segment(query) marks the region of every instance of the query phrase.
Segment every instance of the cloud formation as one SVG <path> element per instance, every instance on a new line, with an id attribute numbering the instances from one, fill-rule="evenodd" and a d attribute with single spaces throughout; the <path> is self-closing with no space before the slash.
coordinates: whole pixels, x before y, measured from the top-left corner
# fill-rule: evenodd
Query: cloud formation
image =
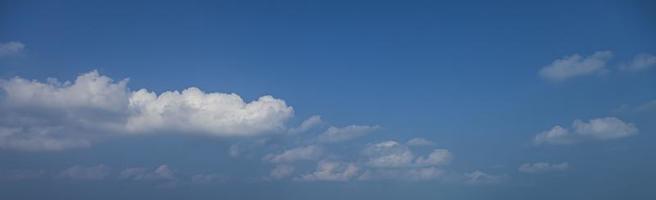
<path id="1" fill-rule="evenodd" d="M 77 166 L 77 165 L 64 170 L 60 173 L 58 177 L 67 179 L 76 180 L 84 180 L 88 181 L 97 180 L 102 180 L 109 176 L 110 172 L 111 172 L 110 168 L 106 166 L 101 164 L 102 165 L 92 166 L 91 167 Z"/>
<path id="2" fill-rule="evenodd" d="M 136 134 L 169 132 L 186 134 L 190 133 L 224 137 L 235 136 L 250 136 L 279 131 L 285 129 L 285 122 L 293 116 L 293 109 L 282 100 L 269 96 L 263 96 L 251 102 L 245 102 L 240 96 L 233 94 L 205 92 L 193 87 L 180 91 L 167 91 L 159 94 L 143 89 L 132 91 L 127 88 L 128 80 L 115 81 L 108 77 L 93 71 L 78 76 L 74 82 L 61 82 L 53 79 L 43 82 L 16 77 L 6 80 L 0 80 L 1 97 L 0 104 L 0 148 L 37 151 L 44 150 L 59 150 L 78 147 L 88 147 L 95 139 L 120 134 Z"/>
<path id="3" fill-rule="evenodd" d="M 561 163 L 557 164 L 553 164 L 545 162 L 537 162 L 535 163 L 525 163 L 521 165 L 518 169 L 520 172 L 525 173 L 542 173 L 558 171 L 564 171 L 568 169 L 570 165 L 566 162 Z"/>
<path id="4" fill-rule="evenodd" d="M 25 47 L 25 46 L 23 43 L 15 41 L 10 41 L 12 42 L 0 43 L 0 57 L 7 57 L 19 55 L 24 51 Z"/>
<path id="5" fill-rule="evenodd" d="M 151 169 L 144 168 L 138 167 L 140 168 L 131 168 L 125 169 L 120 172 L 119 178 L 121 179 L 137 181 L 142 181 L 175 180 L 176 178 L 174 172 L 166 165 L 161 165 L 156 168 L 151 170 Z"/>
<path id="6" fill-rule="evenodd" d="M 643 53 L 642 53 L 635 56 L 634 57 L 631 61 L 621 66 L 620 68 L 624 70 L 633 71 L 637 72 L 638 71 L 642 71 L 650 69 L 654 67 L 656 67 L 656 56 L 651 54 Z"/>
<path id="7" fill-rule="evenodd" d="M 320 116 L 316 115 L 314 115 L 303 121 L 298 127 L 289 129 L 289 133 L 296 134 L 294 133 L 298 133 L 305 132 L 322 123 L 324 123 L 323 122 Z"/>
<path id="8" fill-rule="evenodd" d="M 303 175 L 299 180 L 310 181 L 347 181 L 352 179 L 356 177 L 360 171 L 360 168 L 355 165 L 356 164 L 336 161 L 324 161 L 319 162 L 315 171 L 309 174 Z"/>
<path id="9" fill-rule="evenodd" d="M 411 146 L 429 146 L 434 145 L 434 142 L 431 141 L 423 138 L 415 138 L 408 140 L 406 143 L 406 145 Z"/>
<path id="10" fill-rule="evenodd" d="M 533 140 L 534 144 L 538 145 L 543 144 L 571 144 L 585 140 L 609 140 L 627 137 L 637 134 L 638 130 L 635 125 L 623 121 L 614 117 L 607 117 L 601 118 L 592 119 L 587 122 L 579 120 L 575 120 L 572 125 L 571 130 L 558 125 L 555 126 L 549 130 L 543 132 L 536 135 Z"/>
<path id="11" fill-rule="evenodd" d="M 576 54 L 558 59 L 554 61 L 549 65 L 543 67 L 538 73 L 541 77 L 551 81 L 562 81 L 579 76 L 598 74 L 605 72 L 607 63 L 613 56 L 612 52 L 608 51 L 598 51 L 587 57 Z"/>
<path id="12" fill-rule="evenodd" d="M 465 173 L 464 172 L 465 182 L 465 183 L 470 184 L 476 185 L 485 184 L 494 184 L 503 182 L 507 177 L 508 176 L 501 175 L 497 175 L 489 174 L 479 170 L 474 170 L 476 171 Z"/>
<path id="13" fill-rule="evenodd" d="M 291 162 L 301 160 L 311 160 L 318 159 L 323 152 L 322 148 L 316 145 L 310 145 L 306 146 L 300 147 L 286 150 L 278 154 L 267 154 L 263 159 L 274 163 Z"/>
<path id="14" fill-rule="evenodd" d="M 332 143 L 346 141 L 354 139 L 360 137 L 364 136 L 380 128 L 379 126 L 355 125 L 349 125 L 351 126 L 341 127 L 342 128 L 332 126 L 330 127 L 318 137 L 320 142 L 328 143 Z"/>
<path id="15" fill-rule="evenodd" d="M 279 179 L 287 177 L 293 175 L 291 174 L 295 171 L 295 167 L 290 165 L 278 165 L 272 169 L 270 173 L 270 176 L 275 179 Z"/>
<path id="16" fill-rule="evenodd" d="M 414 153 L 406 146 L 400 143 L 391 140 L 370 145 L 362 151 L 367 158 L 367 165 L 376 168 L 393 168 L 414 167 L 437 166 L 447 165 L 451 160 L 453 156 L 447 149 L 434 149 L 429 155 L 416 157 Z"/>

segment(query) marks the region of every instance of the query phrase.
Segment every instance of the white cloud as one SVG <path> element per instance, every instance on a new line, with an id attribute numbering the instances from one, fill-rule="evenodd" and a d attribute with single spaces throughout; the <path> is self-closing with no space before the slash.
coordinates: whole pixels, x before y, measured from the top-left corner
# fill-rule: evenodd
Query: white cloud
<path id="1" fill-rule="evenodd" d="M 587 122 L 587 123 L 580 120 L 574 120 L 573 127 L 577 133 L 583 136 L 588 136 L 597 139 L 604 140 L 622 138 L 630 136 L 635 134 L 639 131 L 634 125 L 630 123 L 626 123 L 616 118 L 612 117 L 592 119 Z"/>
<path id="2" fill-rule="evenodd" d="M 406 145 L 411 146 L 429 146 L 434 145 L 434 142 L 431 141 L 423 138 L 413 138 L 406 142 Z"/>
<path id="3" fill-rule="evenodd" d="M 275 179 L 280 179 L 291 176 L 294 171 L 295 171 L 295 167 L 294 167 L 290 165 L 278 165 L 272 169 L 269 175 Z"/>
<path id="4" fill-rule="evenodd" d="M 320 116 L 314 115 L 303 121 L 298 127 L 290 129 L 289 132 L 293 134 L 298 133 L 305 132 L 322 123 L 323 122 Z"/>
<path id="5" fill-rule="evenodd" d="M 631 136 L 638 133 L 638 129 L 631 123 L 627 123 L 615 117 L 607 117 L 601 118 L 592 119 L 587 122 L 576 120 L 573 122 L 571 130 L 559 126 L 555 126 L 551 129 L 536 135 L 533 141 L 536 145 L 545 144 L 571 144 L 585 140 L 606 140 L 617 139 Z"/>
<path id="6" fill-rule="evenodd" d="M 365 171 L 362 175 L 358 177 L 358 180 L 364 180 L 362 181 L 373 180 L 394 180 L 417 181 L 423 181 L 434 180 L 441 177 L 445 171 L 436 167 L 424 167 L 422 168 L 412 168 L 390 169 L 370 169 Z"/>
<path id="7" fill-rule="evenodd" d="M 547 131 L 545 131 L 535 136 L 534 141 L 535 144 L 541 144 L 545 143 L 552 144 L 571 144 L 575 142 L 575 137 L 566 129 L 558 125 Z"/>
<path id="8" fill-rule="evenodd" d="M 229 156 L 234 157 L 238 157 L 241 153 L 240 146 L 238 144 L 234 144 L 229 147 L 229 151 L 228 152 Z"/>
<path id="9" fill-rule="evenodd" d="M 195 133 L 217 136 L 248 136 L 269 133 L 283 130 L 288 119 L 293 116 L 293 109 L 282 100 L 269 96 L 264 96 L 248 103 L 235 94 L 204 92 L 197 88 L 189 88 L 182 91 L 167 91 L 158 95 L 143 89 L 131 92 L 127 87 L 127 79 L 117 82 L 106 76 L 100 75 L 96 70 L 78 76 L 74 82 L 60 82 L 52 78 L 46 82 L 32 81 L 17 77 L 6 80 L 0 79 L 1 98 L 0 107 L 0 148 L 22 150 L 59 150 L 78 147 L 86 147 L 99 138 L 120 134 L 158 133 L 162 132 Z"/>
<path id="10" fill-rule="evenodd" d="M 21 169 L 20 169 L 18 170 L 0 170 L 0 180 L 18 181 L 38 179 L 42 177 L 46 174 L 44 170 Z"/>
<path id="11" fill-rule="evenodd" d="M 347 181 L 352 179 L 357 176 L 360 170 L 355 164 L 351 163 L 347 163 L 336 161 L 320 161 L 316 169 L 313 173 L 304 175 L 305 176 L 300 177 L 300 180 L 309 181 Z"/>
<path id="12" fill-rule="evenodd" d="M 502 182 L 507 178 L 507 176 L 499 175 L 495 175 L 489 174 L 479 170 L 475 170 L 475 171 L 467 173 L 464 174 L 465 178 L 465 183 L 477 185 L 480 184 L 494 184 Z"/>
<path id="13" fill-rule="evenodd" d="M 59 177 L 68 179 L 79 180 L 101 180 L 106 178 L 111 173 L 110 168 L 106 166 L 101 164 L 96 166 L 87 167 L 81 166 L 74 166 L 64 170 L 59 174 Z"/>
<path id="14" fill-rule="evenodd" d="M 653 101 L 646 102 L 638 106 L 635 110 L 639 112 L 643 112 L 656 111 L 656 100 L 651 100 Z"/>
<path id="15" fill-rule="evenodd" d="M 207 174 L 197 174 L 192 176 L 191 178 L 191 182 L 197 184 L 206 184 L 220 182 L 224 182 L 226 179 L 226 177 L 219 174 L 211 173 Z"/>
<path id="16" fill-rule="evenodd" d="M 138 181 L 152 181 L 165 180 L 163 181 L 170 180 L 175 180 L 176 178 L 174 172 L 166 165 L 161 165 L 156 168 L 151 170 L 146 168 L 131 168 L 125 169 L 120 172 L 119 178 L 122 179 Z"/>
<path id="17" fill-rule="evenodd" d="M 403 168 L 412 167 L 435 166 L 439 166 L 447 164 L 452 160 L 453 156 L 447 149 L 434 149 L 432 152 L 425 156 L 416 157 L 409 147 L 397 142 L 391 140 L 370 145 L 365 148 L 362 153 L 367 157 L 367 165 L 376 168 Z"/>
<path id="18" fill-rule="evenodd" d="M 521 165 L 518 169 L 520 172 L 527 173 L 541 173 L 557 171 L 563 171 L 568 169 L 570 165 L 566 162 L 561 163 L 557 164 L 552 164 L 545 162 L 537 162 L 535 163 L 525 163 Z"/>
<path id="19" fill-rule="evenodd" d="M 369 146 L 363 150 L 363 154 L 368 157 L 367 164 L 372 167 L 385 168 L 392 168 L 407 167 L 412 165 L 415 157 L 413 152 L 405 146 L 395 141 L 387 141 L 375 144 Z"/>
<path id="20" fill-rule="evenodd" d="M 452 155 L 448 150 L 444 149 L 436 149 L 427 156 L 425 157 L 418 157 L 415 162 L 419 165 L 426 166 L 438 166 L 448 164 L 452 159 Z"/>
<path id="21" fill-rule="evenodd" d="M 651 54 L 643 53 L 636 55 L 630 62 L 625 64 L 621 66 L 621 69 L 631 71 L 640 71 L 647 70 L 653 67 L 656 67 L 656 56 Z"/>
<path id="22" fill-rule="evenodd" d="M 284 122 L 293 115 L 293 109 L 287 106 L 284 101 L 270 96 L 264 96 L 255 101 L 247 103 L 236 94 L 214 93 L 206 93 L 197 88 L 192 87 L 181 91 L 169 91 L 158 95 L 143 89 L 134 92 L 130 98 L 129 104 L 130 110 L 136 113 L 128 118 L 127 129 L 136 132 L 146 132 L 175 130 L 176 131 L 206 133 L 211 135 L 224 136 L 256 135 L 260 133 L 280 130 L 284 128 Z"/>
<path id="23" fill-rule="evenodd" d="M 4 57 L 20 55 L 23 51 L 25 49 L 25 45 L 23 43 L 15 41 L 10 41 L 12 42 L 0 43 L 0 57 Z"/>
<path id="24" fill-rule="evenodd" d="M 584 57 L 578 54 L 576 54 L 555 60 L 553 63 L 544 67 L 539 71 L 539 75 L 544 78 L 553 81 L 562 81 L 573 77 L 596 74 L 607 72 L 606 66 L 607 62 L 612 58 L 613 54 L 609 51 L 599 51 L 587 57 Z"/>
<path id="25" fill-rule="evenodd" d="M 323 152 L 322 148 L 316 145 L 310 145 L 306 146 L 290 149 L 286 150 L 278 154 L 269 154 L 264 157 L 264 160 L 275 163 L 290 162 L 301 160 L 312 160 L 319 159 Z"/>
<path id="26" fill-rule="evenodd" d="M 326 131 L 319 135 L 319 141 L 322 142 L 331 143 L 345 141 L 354 139 L 360 137 L 364 136 L 380 128 L 379 126 L 354 125 L 344 127 L 340 128 L 336 127 L 329 127 Z"/>

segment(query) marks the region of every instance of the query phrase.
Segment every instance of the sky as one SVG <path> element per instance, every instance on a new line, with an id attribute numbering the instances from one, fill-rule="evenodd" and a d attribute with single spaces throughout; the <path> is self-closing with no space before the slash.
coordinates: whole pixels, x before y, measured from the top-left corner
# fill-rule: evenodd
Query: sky
<path id="1" fill-rule="evenodd" d="M 0 0 L 0 199 L 286 199 L 506 199 L 655 199 L 656 179 L 656 63 L 656 3 L 649 1 L 547 1 L 543 2 L 481 1 L 26 1 Z"/>

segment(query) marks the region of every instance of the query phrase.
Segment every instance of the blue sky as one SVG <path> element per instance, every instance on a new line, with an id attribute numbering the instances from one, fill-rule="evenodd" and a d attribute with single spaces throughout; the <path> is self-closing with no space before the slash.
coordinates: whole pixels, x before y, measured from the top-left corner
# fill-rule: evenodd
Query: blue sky
<path id="1" fill-rule="evenodd" d="M 656 157 L 653 134 L 656 130 L 656 4 L 648 1 L 452 2 L 414 1 L 154 1 L 150 2 L 60 1 L 0 1 L 0 199 L 364 199 L 654 199 Z"/>

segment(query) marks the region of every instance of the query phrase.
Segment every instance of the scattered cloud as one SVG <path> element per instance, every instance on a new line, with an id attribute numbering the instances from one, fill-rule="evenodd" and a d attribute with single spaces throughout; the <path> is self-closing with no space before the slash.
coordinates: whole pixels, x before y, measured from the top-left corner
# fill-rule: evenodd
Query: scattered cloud
<path id="1" fill-rule="evenodd" d="M 564 80 L 580 76 L 599 74 L 607 71 L 606 67 L 607 63 L 613 56 L 612 52 L 608 51 L 598 51 L 587 57 L 584 57 L 578 54 L 564 57 L 556 60 L 552 63 L 542 68 L 538 73 L 541 77 L 551 81 L 564 81 Z"/>
<path id="2" fill-rule="evenodd" d="M 74 166 L 64 170 L 60 173 L 58 177 L 67 179 L 76 180 L 84 180 L 91 181 L 102 180 L 109 176 L 111 172 L 110 168 L 106 166 L 101 164 L 96 166 L 87 167 L 81 166 Z"/>
<path id="3" fill-rule="evenodd" d="M 225 182 L 227 178 L 225 176 L 218 174 L 214 173 L 210 173 L 208 174 L 197 174 L 192 176 L 191 178 L 191 182 L 195 184 L 207 184 L 221 182 Z"/>
<path id="4" fill-rule="evenodd" d="M 637 134 L 638 130 L 635 125 L 623 121 L 614 117 L 607 117 L 601 118 L 592 119 L 587 122 L 579 120 L 574 120 L 571 130 L 558 125 L 535 136 L 533 141 L 535 145 L 546 144 L 571 144 L 585 140 L 606 140 L 617 139 L 631 136 Z"/>
<path id="5" fill-rule="evenodd" d="M 369 169 L 365 171 L 362 175 L 358 177 L 358 180 L 366 181 L 371 180 L 393 180 L 416 181 L 423 181 L 434 180 L 442 176 L 445 172 L 445 171 L 436 167 L 423 167 L 419 168 L 411 168 L 389 169 Z"/>
<path id="6" fill-rule="evenodd" d="M 370 145 L 364 149 L 363 153 L 367 158 L 367 165 L 372 167 L 383 168 L 392 168 L 407 167 L 412 165 L 415 158 L 414 154 L 408 147 L 401 144 L 395 141 L 386 141 Z"/>
<path id="7" fill-rule="evenodd" d="M 264 160 L 274 163 L 292 162 L 300 160 L 312 160 L 319 159 L 323 152 L 322 148 L 316 145 L 310 145 L 306 146 L 300 147 L 286 150 L 278 154 L 267 154 L 264 158 Z"/>
<path id="8" fill-rule="evenodd" d="M 0 78 L 0 90 L 4 95 L 0 97 L 0 110 L 3 114 L 0 118 L 0 148 L 37 151 L 56 150 L 89 146 L 96 139 L 112 135 L 171 132 L 178 133 L 195 133 L 216 136 L 249 136 L 274 132 L 284 129 L 286 120 L 293 116 L 293 109 L 282 100 L 269 96 L 263 96 L 251 102 L 246 102 L 237 94 L 217 93 L 209 93 L 193 87 L 180 91 L 167 91 L 158 95 L 145 89 L 134 91 L 128 90 L 127 79 L 117 82 L 106 76 L 100 75 L 96 70 L 91 72 L 79 75 L 74 82 L 60 82 L 54 79 L 43 82 L 16 77 L 6 80 Z"/>
<path id="9" fill-rule="evenodd" d="M 25 45 L 23 43 L 16 41 L 10 41 L 12 42 L 0 43 L 0 57 L 7 57 L 20 55 L 24 50 L 25 49 Z"/>
<path id="10" fill-rule="evenodd" d="M 31 180 L 37 179 L 42 177 L 46 174 L 44 170 L 35 170 L 25 169 L 21 169 L 19 170 L 0 170 L 0 180 L 18 181 Z"/>
<path id="11" fill-rule="evenodd" d="M 631 61 L 621 66 L 620 69 L 630 71 L 634 71 L 634 72 L 647 70 L 651 68 L 656 67 L 656 56 L 651 54 L 643 53 L 642 53 L 635 56 L 634 57 Z"/>
<path id="12" fill-rule="evenodd" d="M 425 157 L 418 157 L 415 162 L 419 165 L 424 166 L 439 166 L 447 164 L 452 160 L 452 155 L 448 150 L 444 149 L 436 149 L 427 156 Z"/>
<path id="13" fill-rule="evenodd" d="M 320 134 L 318 138 L 320 142 L 329 143 L 339 142 L 351 140 L 360 137 L 364 136 L 380 128 L 379 126 L 355 125 L 352 125 L 340 128 L 336 127 L 329 127 L 324 133 Z"/>
<path id="14" fill-rule="evenodd" d="M 431 141 L 423 138 L 413 138 L 406 142 L 406 145 L 411 146 L 430 146 L 434 145 L 434 142 Z"/>
<path id="15" fill-rule="evenodd" d="M 308 181 L 346 181 L 351 180 L 359 174 L 360 170 L 355 164 L 336 161 L 320 161 L 317 166 L 316 170 L 312 173 L 301 176 L 299 180 Z"/>
<path id="16" fill-rule="evenodd" d="M 570 165 L 566 162 L 561 163 L 557 164 L 552 164 L 545 162 L 537 162 L 535 163 L 525 163 L 521 165 L 518 169 L 520 172 L 527 173 L 541 173 L 559 171 L 564 171 L 568 169 Z"/>
<path id="17" fill-rule="evenodd" d="M 285 178 L 291 176 L 294 171 L 295 171 L 295 167 L 290 165 L 278 165 L 272 169 L 270 173 L 270 176 L 275 179 L 280 179 Z"/>
<path id="18" fill-rule="evenodd" d="M 290 129 L 289 132 L 292 133 L 292 134 L 305 132 L 322 123 L 324 123 L 323 122 L 320 116 L 316 115 L 314 115 L 303 121 L 298 127 Z"/>
<path id="19" fill-rule="evenodd" d="M 161 165 L 156 168 L 151 170 L 146 168 L 131 168 L 125 169 L 120 172 L 119 178 L 121 179 L 137 181 L 167 181 L 176 180 L 174 172 L 166 165 Z"/>
<path id="20" fill-rule="evenodd" d="M 465 183 L 470 184 L 476 185 L 485 184 L 495 184 L 500 183 L 507 179 L 508 177 L 504 175 L 495 175 L 489 174 L 479 170 L 475 170 L 475 171 L 467 173 L 464 174 L 465 179 Z"/>
<path id="21" fill-rule="evenodd" d="M 656 111 L 656 100 L 651 100 L 653 101 L 646 102 L 640 105 L 636 108 L 636 111 L 641 112 Z"/>
<path id="22" fill-rule="evenodd" d="M 397 168 L 412 167 L 435 166 L 441 166 L 449 163 L 453 156 L 447 149 L 434 149 L 429 155 L 416 157 L 414 153 L 406 146 L 395 141 L 390 140 L 390 141 L 381 142 L 376 144 L 370 145 L 362 151 L 367 158 L 367 165 L 376 168 Z"/>

